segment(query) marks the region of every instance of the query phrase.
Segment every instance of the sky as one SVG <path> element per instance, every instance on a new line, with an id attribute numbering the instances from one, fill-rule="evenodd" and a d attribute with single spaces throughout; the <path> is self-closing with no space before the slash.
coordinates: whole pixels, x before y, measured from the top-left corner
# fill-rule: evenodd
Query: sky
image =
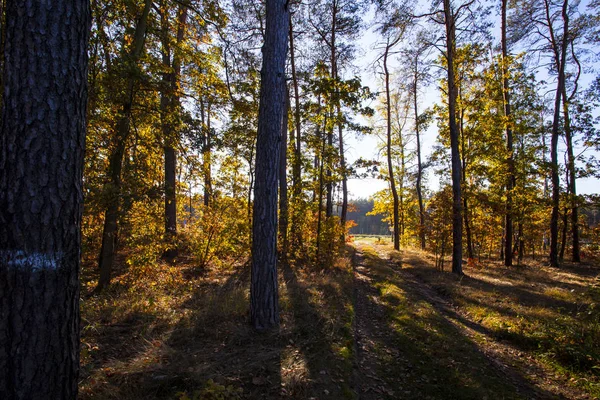
<path id="1" fill-rule="evenodd" d="M 381 91 L 381 84 L 378 80 L 371 64 L 377 57 L 378 53 L 373 49 L 377 41 L 377 35 L 370 28 L 356 44 L 359 48 L 358 66 L 363 85 L 369 86 L 372 92 Z M 380 151 L 383 142 L 377 139 L 375 135 L 357 137 L 353 134 L 348 134 L 346 138 L 347 159 L 350 164 L 360 157 L 367 159 L 374 159 L 384 162 L 384 158 Z M 348 179 L 349 199 L 368 198 L 375 193 L 388 187 L 388 182 L 379 179 L 370 178 L 366 179 Z M 600 182 L 595 178 L 577 179 L 577 189 L 579 194 L 600 194 Z M 437 129 L 434 123 L 422 137 L 422 153 L 425 157 L 431 153 L 432 148 L 436 141 Z M 423 100 L 420 105 L 420 111 L 425 109 L 440 99 L 434 84 L 422 94 Z M 435 191 L 439 185 L 436 177 L 428 173 L 428 187 Z M 373 20 L 373 11 L 365 16 L 365 20 Z M 370 123 L 362 119 L 362 123 Z M 394 59 L 389 63 L 393 65 Z M 375 101 L 371 106 L 375 106 Z"/>

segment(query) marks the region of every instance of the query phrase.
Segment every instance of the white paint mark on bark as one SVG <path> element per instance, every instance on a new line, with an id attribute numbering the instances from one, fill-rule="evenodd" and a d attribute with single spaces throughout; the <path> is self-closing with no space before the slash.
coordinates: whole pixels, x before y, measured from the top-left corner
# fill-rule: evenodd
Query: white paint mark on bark
<path id="1" fill-rule="evenodd" d="M 27 253 L 21 250 L 0 250 L 0 265 L 5 264 L 8 268 L 34 271 L 51 270 L 57 270 L 62 263 L 63 253 L 39 253 L 35 252 L 31 253 Z"/>

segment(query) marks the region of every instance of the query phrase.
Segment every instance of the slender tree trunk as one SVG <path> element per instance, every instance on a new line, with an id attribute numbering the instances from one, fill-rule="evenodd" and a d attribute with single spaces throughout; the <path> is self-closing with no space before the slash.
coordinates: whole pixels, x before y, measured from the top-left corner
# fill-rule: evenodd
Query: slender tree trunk
<path id="1" fill-rule="evenodd" d="M 473 244 L 472 237 L 472 232 L 470 223 L 467 191 L 464 189 L 467 185 L 467 156 L 466 147 L 467 145 L 464 132 L 464 110 L 461 106 L 459 113 L 459 121 L 458 128 L 460 135 L 460 140 L 461 152 L 460 152 L 462 172 L 462 182 L 461 182 L 463 190 L 462 194 L 463 200 L 463 207 L 464 229 L 467 241 L 467 256 L 470 260 L 474 258 Z M 462 86 L 459 92 L 458 98 L 462 100 Z"/>
<path id="2" fill-rule="evenodd" d="M 568 185 L 569 198 L 568 201 L 571 206 L 571 227 L 572 249 L 572 262 L 580 262 L 579 226 L 578 223 L 578 208 L 576 184 L 576 179 L 575 160 L 572 135 L 571 123 L 569 109 L 569 98 L 566 91 L 566 82 L 563 80 L 562 94 L 564 129 L 567 147 L 567 166 L 569 178 Z"/>
<path id="3" fill-rule="evenodd" d="M 168 247 L 164 254 L 168 259 L 177 256 L 177 249 L 175 243 L 177 232 L 176 174 L 177 164 L 175 147 L 179 139 L 178 124 L 175 120 L 180 107 L 180 102 L 178 90 L 181 68 L 181 61 L 178 49 L 184 37 L 188 9 L 181 5 L 178 14 L 178 22 L 175 51 L 171 52 L 169 35 L 170 25 L 166 13 L 161 14 L 162 36 L 162 51 L 163 65 L 168 72 L 163 73 L 160 105 L 161 111 L 161 126 L 164 143 L 165 199 L 165 242 Z M 173 60 L 171 64 L 171 53 L 173 53 Z"/>
<path id="4" fill-rule="evenodd" d="M 341 239 L 344 243 L 345 237 L 347 216 L 348 204 L 348 196 L 347 177 L 346 164 L 344 150 L 344 140 L 343 136 L 342 115 L 340 104 L 338 103 L 337 107 L 338 123 L 338 131 L 340 151 L 340 166 L 342 178 L 342 207 L 340 217 L 340 221 L 342 229 L 342 235 Z"/>
<path id="5" fill-rule="evenodd" d="M 298 79 L 296 71 L 295 56 L 294 37 L 292 24 L 290 19 L 289 39 L 290 45 L 290 61 L 295 104 L 294 117 L 295 131 L 294 162 L 292 174 L 293 174 L 293 197 L 295 206 L 293 210 L 291 227 L 292 239 L 292 247 L 299 247 L 302 242 L 302 230 L 300 227 L 300 208 L 302 201 L 302 185 L 301 176 L 302 172 L 301 135 L 301 121 L 300 98 Z"/>
<path id="6" fill-rule="evenodd" d="M 562 224 L 563 223 L 562 227 L 561 238 L 561 244 L 559 254 L 559 261 L 563 263 L 567 240 L 568 224 L 569 220 L 568 215 L 568 208 L 566 205 L 563 212 Z"/>
<path id="7" fill-rule="evenodd" d="M 287 175 L 287 159 L 288 137 L 288 122 L 290 107 L 289 93 L 286 86 L 285 99 L 285 110 L 281 130 L 281 143 L 279 169 L 279 235 L 281 246 L 283 259 L 287 256 L 288 246 L 288 222 L 289 218 L 288 211 L 288 198 Z"/>
<path id="8" fill-rule="evenodd" d="M 128 81 L 115 129 L 114 146 L 109 159 L 108 173 L 109 181 L 105 186 L 104 190 L 108 198 L 106 207 L 101 249 L 99 259 L 99 265 L 100 275 L 97 288 L 98 291 L 107 286 L 110 282 L 115 253 L 117 226 L 120 206 L 121 188 L 121 175 L 126 145 L 130 132 L 130 126 L 131 110 L 134 98 L 134 90 L 136 82 L 136 76 L 133 72 Z M 135 66 L 143 50 L 148 16 L 153 3 L 151 0 L 146 0 L 140 17 L 137 24 L 131 49 L 129 53 L 129 62 Z"/>
<path id="9" fill-rule="evenodd" d="M 552 192 L 552 203 L 550 249 L 550 265 L 554 267 L 559 267 L 558 244 L 558 228 L 560 193 L 560 184 L 558 160 L 558 146 L 560 127 L 560 111 L 562 91 L 565 78 L 565 70 L 569 19 L 568 16 L 568 0 L 564 0 L 562 9 L 563 23 L 563 37 L 559 49 L 559 44 L 555 36 L 553 31 L 549 14 L 548 4 L 546 3 L 546 13 L 549 24 L 550 34 L 553 48 L 558 69 L 557 86 L 555 100 L 551 140 L 551 170 Z"/>
<path id="10" fill-rule="evenodd" d="M 329 110 L 331 121 L 331 128 L 326 127 L 328 150 L 327 152 L 330 157 L 327 157 L 328 163 L 326 174 L 327 178 L 326 183 L 326 193 L 327 197 L 326 202 L 326 216 L 328 220 L 333 214 L 333 194 L 332 165 L 333 161 L 331 155 L 333 148 L 333 131 L 335 124 L 335 117 L 333 119 L 334 103 L 340 100 L 334 96 L 331 96 L 335 98 L 330 99 Z M 330 47 L 331 79 L 335 81 L 337 77 L 336 40 L 337 20 L 337 2 L 333 1 Z"/>
<path id="11" fill-rule="evenodd" d="M 425 228 L 425 216 L 422 192 L 422 178 L 423 172 L 421 154 L 420 129 L 420 125 L 418 109 L 418 56 L 416 56 L 414 62 L 414 72 L 412 89 L 413 93 L 413 106 L 415 122 L 416 147 L 417 157 L 417 167 L 416 188 L 419 210 L 419 228 L 418 230 L 420 241 L 421 250 L 425 250 L 426 245 Z"/>
<path id="12" fill-rule="evenodd" d="M 286 0 L 266 0 L 266 28 L 263 49 L 257 143 L 253 215 L 252 240 L 251 298 L 251 322 L 256 330 L 265 330 L 279 325 L 277 265 L 277 193 L 279 174 L 278 168 L 282 125 L 286 111 L 285 105 L 285 68 L 288 44 L 289 16 L 288 4 Z"/>
<path id="13" fill-rule="evenodd" d="M 448 72 L 448 96 L 449 124 L 451 147 L 452 180 L 453 196 L 453 228 L 452 233 L 453 237 L 452 256 L 452 272 L 456 274 L 462 275 L 462 215 L 463 211 L 462 207 L 461 188 L 461 164 L 459 150 L 459 134 L 456 122 L 456 109 L 457 89 L 455 81 L 454 66 L 454 59 L 456 46 L 455 37 L 455 24 L 454 15 L 451 7 L 450 0 L 444 0 L 444 7 L 446 34 L 446 41 Z"/>
<path id="14" fill-rule="evenodd" d="M 505 244 L 506 248 L 504 262 L 505 266 L 512 266 L 513 260 L 512 251 L 509 250 L 512 248 L 513 224 L 512 210 L 513 204 L 512 198 L 515 178 L 514 170 L 513 149 L 513 137 L 511 117 L 510 90 L 508 76 L 508 57 L 507 34 L 507 4 L 508 0 L 502 0 L 502 15 L 501 32 L 503 91 L 503 99 L 505 119 L 505 134 L 507 153 L 507 160 L 508 174 L 506 184 L 505 224 L 506 236 Z"/>
<path id="15" fill-rule="evenodd" d="M 386 116 L 387 120 L 386 131 L 386 146 L 389 181 L 393 199 L 393 241 L 395 250 L 399 250 L 400 246 L 399 237 L 400 239 L 399 222 L 399 200 L 393 169 L 391 144 L 392 138 L 391 132 L 392 132 L 391 100 L 390 87 L 390 75 L 388 69 L 387 63 L 390 46 L 388 40 L 388 45 L 386 46 L 383 58 L 383 63 L 385 80 L 386 100 Z"/>
<path id="16" fill-rule="evenodd" d="M 316 248 L 316 262 L 319 263 L 321 258 L 321 237 L 322 225 L 323 203 L 324 176 L 324 156 L 326 148 L 326 135 L 323 135 L 322 142 L 322 146 L 319 169 L 318 188 L 318 215 L 317 219 Z M 319 131 L 317 127 L 317 137 L 319 137 Z"/>
<path id="17" fill-rule="evenodd" d="M 0 398 L 15 400 L 44 399 L 77 399 L 80 321 L 79 310 L 80 287 L 79 282 L 83 172 L 86 124 L 88 40 L 91 18 L 89 0 L 54 0 L 50 6 L 43 2 L 10 0 L 6 4 L 6 14 L 3 82 L 4 86 L 0 142 Z"/>

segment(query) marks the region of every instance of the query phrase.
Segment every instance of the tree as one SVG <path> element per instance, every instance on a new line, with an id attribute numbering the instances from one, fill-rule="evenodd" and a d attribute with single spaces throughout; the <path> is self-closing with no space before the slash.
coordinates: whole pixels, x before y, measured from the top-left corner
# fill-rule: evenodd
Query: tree
<path id="1" fill-rule="evenodd" d="M 132 43 L 128 53 L 124 57 L 124 63 L 128 68 L 129 74 L 121 101 L 119 113 L 114 129 L 113 148 L 110 157 L 108 170 L 109 179 L 105 186 L 107 201 L 104 219 L 104 224 L 99 262 L 100 277 L 98 283 L 98 291 L 110 283 L 112 269 L 115 253 L 117 228 L 120 206 L 122 179 L 123 160 L 130 131 L 130 126 L 135 86 L 138 79 L 137 73 L 137 63 L 143 51 L 148 18 L 153 2 L 150 0 L 146 0 L 137 23 Z"/>
<path id="2" fill-rule="evenodd" d="M 284 114 L 287 113 L 286 102 L 285 66 L 287 53 L 289 24 L 290 20 L 287 0 L 266 0 L 266 25 L 261 76 L 255 179 L 252 236 L 251 311 L 251 324 L 258 330 L 264 330 L 277 326 L 279 322 L 277 269 L 277 198 L 280 144 Z"/>
<path id="3" fill-rule="evenodd" d="M 400 244 L 399 213 L 400 202 L 394 172 L 392 160 L 392 104 L 390 84 L 390 73 L 388 63 L 390 56 L 394 54 L 393 48 L 404 39 L 405 32 L 410 23 L 407 11 L 393 4 L 394 11 L 390 12 L 388 8 L 393 5 L 380 5 L 379 11 L 384 20 L 379 29 L 380 33 L 385 36 L 385 43 L 383 46 L 383 52 L 377 61 L 381 60 L 384 74 L 384 78 L 386 126 L 386 148 L 388 172 L 393 202 L 393 241 L 395 250 L 399 250 Z"/>
<path id="4" fill-rule="evenodd" d="M 456 122 L 456 102 L 458 94 L 457 87 L 455 82 L 454 63 L 454 59 L 456 51 L 456 17 L 454 9 L 452 8 L 450 0 L 444 0 L 443 5 L 444 21 L 446 32 L 446 48 L 447 74 L 448 78 L 447 82 L 449 125 L 451 148 L 451 171 L 453 195 L 453 201 L 452 214 L 453 226 L 452 233 L 453 237 L 452 266 L 452 272 L 458 274 L 462 274 L 462 215 L 463 211 L 461 193 L 461 166 L 459 150 L 459 134 Z"/>
<path id="5" fill-rule="evenodd" d="M 501 7 L 501 31 L 502 69 L 503 99 L 505 122 L 505 132 L 507 156 L 508 175 L 506 182 L 506 192 L 505 241 L 504 262 L 506 266 L 512 266 L 512 257 L 513 253 L 512 248 L 513 229 L 512 206 L 513 208 L 512 194 L 515 179 L 514 174 L 513 147 L 513 133 L 511 123 L 510 89 L 508 75 L 508 53 L 507 30 L 507 4 L 508 0 L 502 0 Z"/>
<path id="6" fill-rule="evenodd" d="M 0 295 L 0 399 L 75 399 L 77 395 L 79 360 L 79 273 L 81 234 L 83 153 L 85 144 L 87 88 L 87 46 L 90 23 L 90 9 L 88 0 L 67 1 L 58 0 L 45 7 L 39 2 L 8 1 L 6 5 L 5 48 L 4 86 L 0 151 Z"/>
<path id="7" fill-rule="evenodd" d="M 180 115 L 180 97 L 179 93 L 181 69 L 181 52 L 179 48 L 184 39 L 188 9 L 181 4 L 177 13 L 177 23 L 176 36 L 173 47 L 170 32 L 169 9 L 164 3 L 160 9 L 161 29 L 161 55 L 164 68 L 162 79 L 160 106 L 161 116 L 161 127 L 164 144 L 164 169 L 165 181 L 164 185 L 165 195 L 165 239 L 168 247 L 164 255 L 168 258 L 172 258 L 178 254 L 174 244 L 177 233 L 176 169 L 177 165 L 176 149 L 179 139 L 179 125 L 177 120 Z"/>

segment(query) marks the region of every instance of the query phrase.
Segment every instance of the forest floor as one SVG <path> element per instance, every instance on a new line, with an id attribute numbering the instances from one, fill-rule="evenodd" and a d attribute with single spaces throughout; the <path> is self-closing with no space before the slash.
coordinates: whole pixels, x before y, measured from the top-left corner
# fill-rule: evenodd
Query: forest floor
<path id="1" fill-rule="evenodd" d="M 82 305 L 82 366 L 80 390 L 81 399 L 384 399 L 588 399 L 600 398 L 600 316 L 596 304 L 600 304 L 600 268 L 588 266 L 567 266 L 557 271 L 538 264 L 509 268 L 492 261 L 465 267 L 465 278 L 436 270 L 429 255 L 413 251 L 394 252 L 389 245 L 371 238 L 357 240 L 328 272 L 284 265 L 280 267 L 280 289 L 281 329 L 258 335 L 248 325 L 249 265 L 240 265 L 230 269 L 197 269 L 190 260 L 180 259 L 174 264 L 162 263 L 145 271 L 121 269 L 109 290 L 84 298 Z M 94 281 L 84 275 L 84 291 L 91 291 Z"/>

